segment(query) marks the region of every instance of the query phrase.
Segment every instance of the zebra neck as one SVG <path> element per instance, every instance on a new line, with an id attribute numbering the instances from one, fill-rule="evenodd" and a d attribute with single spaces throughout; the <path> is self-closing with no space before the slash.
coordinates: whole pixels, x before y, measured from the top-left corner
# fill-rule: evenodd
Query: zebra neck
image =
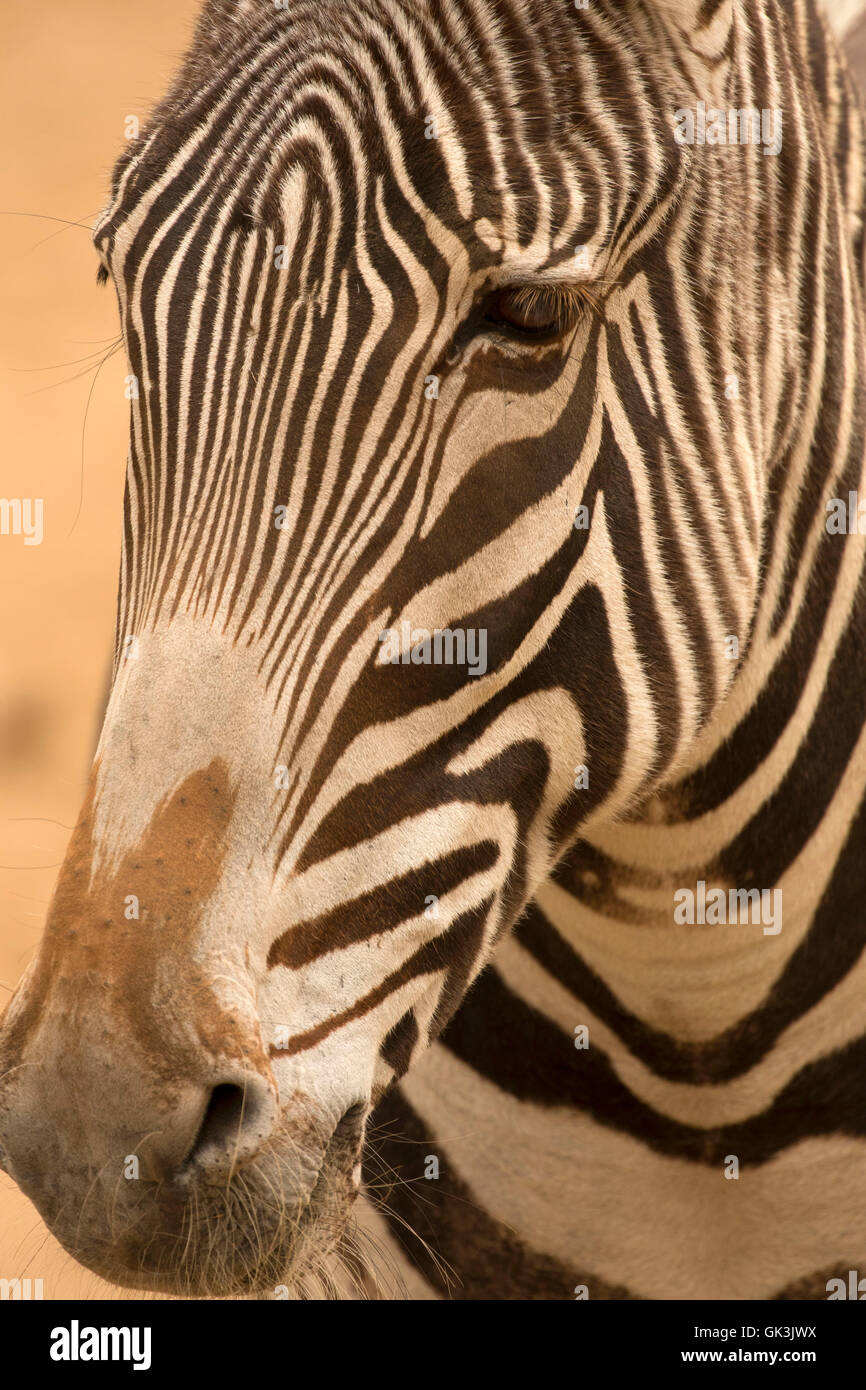
<path id="1" fill-rule="evenodd" d="M 584 994 L 589 970 L 646 1024 L 694 1041 L 718 1036 L 754 1011 L 794 1019 L 836 989 L 864 991 L 866 973 L 851 968 L 866 947 L 866 685 L 859 671 L 866 640 L 865 542 L 859 534 L 835 535 L 825 530 L 815 542 L 810 589 L 791 598 L 790 608 L 755 637 L 718 719 L 705 733 L 695 770 L 653 796 L 628 819 L 593 827 L 564 856 L 521 924 L 504 966 L 524 976 L 523 993 L 531 997 L 530 978 L 541 988 L 535 933 L 554 933 L 562 957 L 544 967 L 571 993 Z M 832 1010 L 820 1024 L 833 1032 L 836 1014 Z M 849 1021 L 863 1011 L 851 1007 Z"/>

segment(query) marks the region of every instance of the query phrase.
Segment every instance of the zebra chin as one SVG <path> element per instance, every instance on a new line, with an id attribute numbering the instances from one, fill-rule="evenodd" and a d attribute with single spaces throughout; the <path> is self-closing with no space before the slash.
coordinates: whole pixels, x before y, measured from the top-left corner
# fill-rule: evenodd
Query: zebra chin
<path id="1" fill-rule="evenodd" d="M 274 1143 L 251 1165 L 238 1172 L 227 1186 L 202 1186 L 159 1193 L 149 1202 L 145 1196 L 120 1238 L 86 1248 L 68 1248 L 79 1261 L 110 1282 L 129 1289 L 192 1298 L 235 1298 L 316 1297 L 335 1291 L 333 1270 L 352 1243 L 347 1231 L 357 1190 L 358 1150 L 349 1131 L 338 1129 L 326 1150 L 311 1187 L 298 1192 L 292 1143 Z"/>
<path id="2" fill-rule="evenodd" d="M 355 1256 L 353 1238 L 347 1228 L 360 1186 L 360 1160 L 366 1106 L 352 1106 L 327 1138 L 314 1135 L 308 1123 L 300 1140 L 296 1129 L 284 1121 L 243 1164 L 234 1162 L 226 1180 L 223 1166 L 212 1168 L 193 1155 L 164 1181 L 117 1182 L 118 1154 L 98 1169 L 65 1167 L 61 1182 L 46 1179 L 47 1164 L 40 1162 L 38 1170 L 21 1172 L 0 1150 L 0 1160 L 39 1209 L 54 1237 L 79 1263 L 112 1284 L 132 1290 L 192 1298 L 298 1298 L 339 1296 L 334 1270 L 343 1270 L 349 1281 Z"/>

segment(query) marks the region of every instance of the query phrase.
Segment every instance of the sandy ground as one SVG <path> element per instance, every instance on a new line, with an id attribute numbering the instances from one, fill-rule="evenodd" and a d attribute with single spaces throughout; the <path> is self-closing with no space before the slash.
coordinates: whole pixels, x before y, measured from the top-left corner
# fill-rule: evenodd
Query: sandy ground
<path id="1" fill-rule="evenodd" d="M 39 546 L 25 546 L 21 536 L 0 535 L 0 930 L 0 996 L 17 981 L 41 933 L 46 907 L 79 805 L 96 737 L 112 648 L 127 432 L 123 357 L 115 353 L 96 374 L 96 367 L 119 331 L 113 291 L 95 286 L 97 261 L 87 229 L 106 200 L 111 166 L 123 147 L 125 117 L 144 116 L 160 95 L 186 43 L 198 4 L 186 0 L 43 0 L 37 5 L 3 5 L 0 21 L 0 130 L 4 131 L 0 202 L 0 318 L 4 331 L 0 355 L 0 497 L 44 500 L 44 540 Z M 68 1258 L 9 1179 L 0 1174 L 0 1277 L 42 1278 L 44 1297 L 107 1297 L 115 1293 Z M 66 228 L 57 218 L 84 223 Z"/>
<path id="2" fill-rule="evenodd" d="M 198 4 L 188 0 L 43 0 L 37 5 L 6 5 L 0 20 L 0 127 L 6 136 L 0 199 L 0 320 L 6 328 L 0 354 L 0 496 L 44 499 L 44 540 L 39 546 L 24 546 L 22 536 L 0 536 L 0 862 L 0 994 L 16 983 L 38 940 L 48 900 L 79 804 L 97 732 L 112 646 L 127 427 L 123 357 L 117 353 L 98 366 L 118 334 L 113 292 L 95 288 L 96 259 L 87 229 L 105 201 L 111 165 L 122 147 L 127 116 L 143 117 L 163 89 L 188 36 Z M 45 1299 L 118 1296 L 66 1256 L 13 1184 L 0 1174 L 0 1277 L 42 1279 Z M 865 26 L 857 36 L 866 68 Z"/>

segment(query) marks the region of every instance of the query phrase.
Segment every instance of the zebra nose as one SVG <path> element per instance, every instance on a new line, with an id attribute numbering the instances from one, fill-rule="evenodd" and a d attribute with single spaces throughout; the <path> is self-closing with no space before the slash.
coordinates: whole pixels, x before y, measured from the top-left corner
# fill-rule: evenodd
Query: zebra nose
<path id="1" fill-rule="evenodd" d="M 277 1116 L 277 1102 L 273 1089 L 263 1077 L 250 1073 L 239 1078 L 220 1082 L 201 1098 L 197 1110 L 178 1117 L 178 1123 L 152 1136 L 146 1151 L 146 1160 L 151 1176 L 161 1181 L 173 1181 L 183 1186 L 224 1182 L 240 1167 L 252 1160 L 273 1133 Z"/>

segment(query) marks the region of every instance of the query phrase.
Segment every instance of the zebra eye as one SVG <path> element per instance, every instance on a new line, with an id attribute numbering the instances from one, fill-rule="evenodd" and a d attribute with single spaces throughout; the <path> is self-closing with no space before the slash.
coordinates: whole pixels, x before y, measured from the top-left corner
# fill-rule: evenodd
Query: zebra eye
<path id="1" fill-rule="evenodd" d="M 551 340 L 564 335 L 576 326 L 586 307 L 593 302 L 590 293 L 582 286 L 563 284 L 554 286 L 527 285 L 504 287 L 491 294 L 484 305 L 484 321 L 509 335 L 540 340 Z"/>

